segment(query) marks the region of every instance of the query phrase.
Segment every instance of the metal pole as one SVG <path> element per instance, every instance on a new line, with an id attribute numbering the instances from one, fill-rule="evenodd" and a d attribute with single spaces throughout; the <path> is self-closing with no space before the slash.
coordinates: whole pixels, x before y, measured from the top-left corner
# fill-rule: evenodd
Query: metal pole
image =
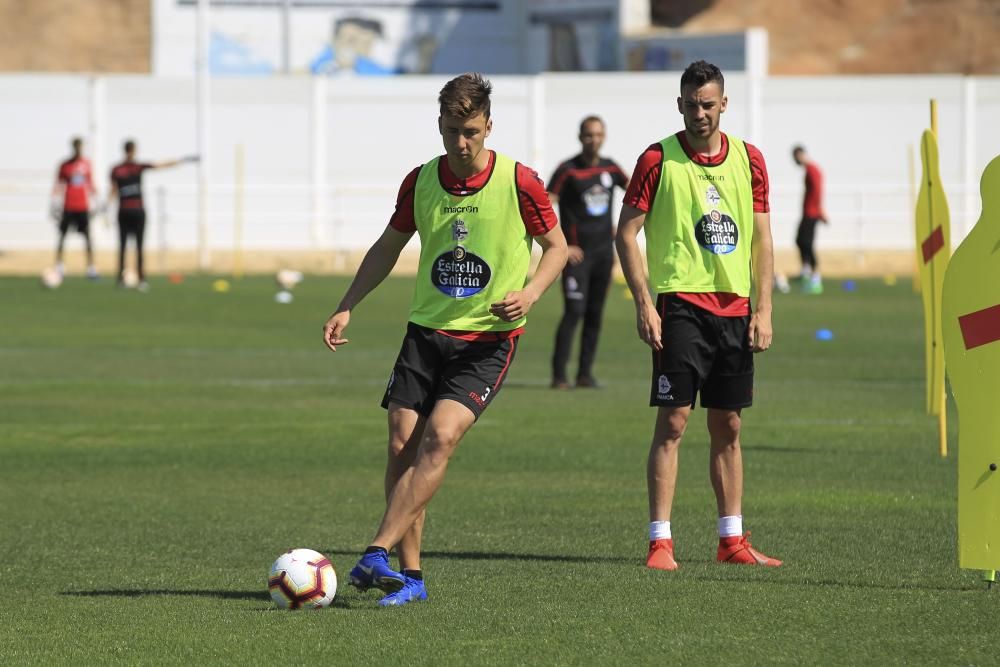
<path id="1" fill-rule="evenodd" d="M 209 225 L 208 204 L 209 175 L 211 166 L 209 145 L 210 137 L 210 93 L 209 46 L 210 23 L 209 0 L 198 0 L 197 10 L 196 53 L 196 112 L 197 146 L 199 156 L 197 180 L 198 180 L 197 193 L 198 206 L 197 211 L 198 237 L 198 267 L 202 272 L 210 269 L 210 255 L 208 245 L 208 229 Z"/>
<path id="2" fill-rule="evenodd" d="M 282 43 L 282 71 L 285 75 L 290 73 L 291 26 L 291 18 L 292 0 L 283 0 L 281 14 L 281 25 L 282 33 L 281 37 Z"/>

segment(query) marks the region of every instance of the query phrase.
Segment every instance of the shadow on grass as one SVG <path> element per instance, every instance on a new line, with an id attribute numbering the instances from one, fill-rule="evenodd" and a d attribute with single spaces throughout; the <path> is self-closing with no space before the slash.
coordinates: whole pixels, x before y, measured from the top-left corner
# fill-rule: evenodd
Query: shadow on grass
<path id="1" fill-rule="evenodd" d="M 177 596 L 206 597 L 239 600 L 254 600 L 271 601 L 270 595 L 266 590 L 260 591 L 191 590 L 156 589 L 107 589 L 103 590 L 79 591 L 61 591 L 59 595 L 75 597 L 128 597 L 135 598 L 149 596 Z"/>
<path id="2" fill-rule="evenodd" d="M 182 590 L 172 589 L 107 589 L 103 590 L 77 591 L 62 591 L 58 595 L 73 597 L 121 597 L 126 598 L 186 596 L 191 597 L 202 597 L 229 600 L 249 600 L 268 603 L 269 607 L 257 611 L 266 612 L 287 612 L 273 605 L 270 595 L 267 591 Z M 329 606 L 329 608 L 346 610 L 359 609 L 370 609 L 374 607 L 370 604 L 374 598 L 368 599 L 354 595 L 344 596 L 339 594 Z"/>
<path id="3" fill-rule="evenodd" d="M 837 588 L 844 589 L 900 591 L 966 592 L 985 591 L 986 586 L 978 587 L 957 585 L 953 586 L 942 585 L 924 584 L 917 582 L 880 583 L 862 582 L 855 582 L 832 579 L 770 579 L 759 577 L 751 579 L 739 579 L 699 574 L 694 574 L 688 578 L 700 581 L 728 584 L 750 584 L 757 585 L 762 584 L 789 587 Z"/>
<path id="4" fill-rule="evenodd" d="M 807 454 L 827 454 L 830 452 L 816 448 L 790 447 L 782 447 L 763 445 L 741 445 L 741 449 L 749 453 L 762 452 L 770 453 Z"/>
<path id="5" fill-rule="evenodd" d="M 438 558 L 448 560 L 496 560 L 550 562 L 586 563 L 624 563 L 637 562 L 635 558 L 611 556 L 576 556 L 476 551 L 421 551 L 421 558 Z M 322 549 L 320 553 L 342 556 L 349 556 L 360 557 L 363 550 Z"/>

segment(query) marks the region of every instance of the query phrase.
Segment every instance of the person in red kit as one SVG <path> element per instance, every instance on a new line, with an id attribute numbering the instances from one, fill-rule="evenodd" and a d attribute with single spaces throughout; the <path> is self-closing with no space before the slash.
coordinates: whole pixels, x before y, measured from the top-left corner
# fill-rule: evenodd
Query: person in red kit
<path id="1" fill-rule="evenodd" d="M 86 272 L 88 278 L 95 280 L 99 277 L 94 262 L 93 250 L 89 231 L 90 205 L 92 196 L 97 195 L 93 184 L 91 164 L 82 154 L 83 142 L 81 138 L 76 137 L 71 140 L 72 156 L 60 164 L 52 193 L 53 203 L 53 212 L 59 220 L 59 235 L 56 254 L 56 268 L 60 275 L 64 273 L 63 250 L 66 235 L 71 227 L 81 234 L 85 239 L 87 267 Z"/>
<path id="2" fill-rule="evenodd" d="M 793 161 L 804 168 L 805 176 L 802 216 L 796 235 L 796 244 L 799 250 L 802 264 L 801 279 L 803 291 L 813 294 L 820 294 L 823 290 L 815 249 L 815 231 L 818 223 L 829 224 L 822 204 L 823 192 L 823 176 L 819 168 L 809 157 L 801 145 L 793 148 Z"/>
<path id="3" fill-rule="evenodd" d="M 742 518 L 743 470 L 740 442 L 742 409 L 753 404 L 754 353 L 769 349 L 773 335 L 771 322 L 773 266 L 766 165 L 758 148 L 720 130 L 720 118 L 727 105 L 722 72 L 715 65 L 697 60 L 683 72 L 677 103 L 685 128 L 648 147 L 639 159 L 624 198 L 616 242 L 623 271 L 635 302 L 638 336 L 651 347 L 653 367 L 650 403 L 658 411 L 646 466 L 650 524 L 646 567 L 663 570 L 677 570 L 670 520 L 677 477 L 679 447 L 699 392 L 710 436 L 710 476 L 717 503 L 719 543 L 716 556 L 719 562 L 778 567 L 782 562 L 752 548 Z M 647 272 L 656 300 L 651 297 L 637 235 L 645 231 Z M 751 288 L 757 294 L 751 309 Z"/>

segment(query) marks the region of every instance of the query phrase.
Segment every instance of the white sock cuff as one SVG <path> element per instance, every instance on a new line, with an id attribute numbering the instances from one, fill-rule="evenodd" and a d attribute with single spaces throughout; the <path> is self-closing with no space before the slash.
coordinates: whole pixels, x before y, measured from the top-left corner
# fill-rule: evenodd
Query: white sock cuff
<path id="1" fill-rule="evenodd" d="M 726 537 L 741 536 L 743 533 L 743 519 L 742 515 L 737 515 L 733 516 L 723 516 L 718 518 L 718 532 L 720 537 Z"/>
<path id="2" fill-rule="evenodd" d="M 672 538 L 670 521 L 653 521 L 649 523 L 649 539 L 652 541 L 660 539 L 670 539 Z"/>

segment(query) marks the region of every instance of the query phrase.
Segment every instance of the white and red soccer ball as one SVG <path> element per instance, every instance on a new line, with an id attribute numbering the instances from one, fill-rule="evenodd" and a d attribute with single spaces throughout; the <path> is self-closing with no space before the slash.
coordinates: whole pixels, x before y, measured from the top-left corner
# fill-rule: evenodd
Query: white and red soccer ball
<path id="1" fill-rule="evenodd" d="M 336 595 L 337 583 L 336 573 L 329 559 L 317 551 L 302 548 L 290 550 L 279 557 L 272 566 L 268 578 L 268 586 L 271 597 L 279 608 L 290 609 L 310 608 L 315 609 L 329 606 Z"/>

